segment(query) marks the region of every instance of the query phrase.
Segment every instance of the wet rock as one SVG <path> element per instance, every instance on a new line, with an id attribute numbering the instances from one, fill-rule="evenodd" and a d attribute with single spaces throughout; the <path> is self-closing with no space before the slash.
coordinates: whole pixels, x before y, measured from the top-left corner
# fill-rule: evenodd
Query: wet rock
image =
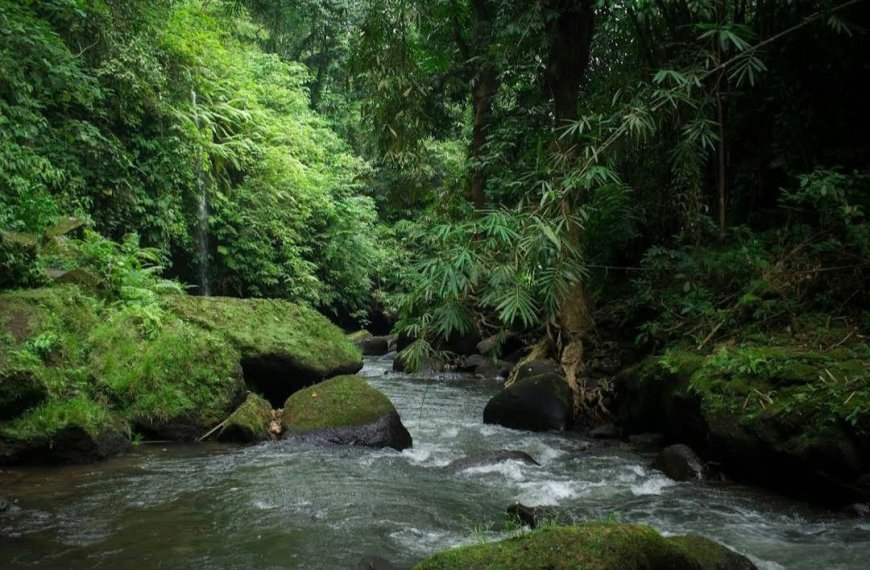
<path id="1" fill-rule="evenodd" d="M 390 338 L 387 336 L 373 336 L 371 337 L 354 341 L 354 344 L 362 350 L 363 355 L 370 356 L 381 356 L 389 352 Z"/>
<path id="2" fill-rule="evenodd" d="M 620 433 L 617 427 L 612 423 L 605 423 L 589 431 L 589 435 L 596 439 L 615 439 L 619 437 Z"/>
<path id="3" fill-rule="evenodd" d="M 677 444 L 669 446 L 662 450 L 652 463 L 653 468 L 663 472 L 669 477 L 677 481 L 702 480 L 705 478 L 705 473 L 704 464 L 691 448 L 682 444 Z"/>
<path id="4" fill-rule="evenodd" d="M 870 506 L 866 503 L 854 503 L 848 506 L 843 510 L 846 514 L 860 518 L 870 518 Z"/>
<path id="5" fill-rule="evenodd" d="M 497 361 L 478 354 L 461 357 L 456 364 L 456 369 L 463 372 L 469 372 L 482 377 L 489 378 L 502 378 L 507 377 L 514 365 L 505 361 Z"/>
<path id="6" fill-rule="evenodd" d="M 506 461 L 518 461 L 528 465 L 540 466 L 541 465 L 528 454 L 524 452 L 515 450 L 498 450 L 492 452 L 464 457 L 451 462 L 447 467 L 456 470 L 461 470 L 483 466 L 492 465 Z"/>
<path id="7" fill-rule="evenodd" d="M 50 436 L 39 436 L 11 441 L 0 442 L 0 464 L 28 463 L 33 464 L 60 464 L 91 463 L 127 451 L 131 448 L 131 443 L 124 433 L 122 425 L 113 422 L 94 433 L 78 425 L 68 425 Z"/>
<path id="8" fill-rule="evenodd" d="M 362 558 L 352 570 L 395 570 L 395 566 L 385 559 L 379 556 L 371 555 L 367 555 Z"/>
<path id="9" fill-rule="evenodd" d="M 484 422 L 517 429 L 524 429 L 533 431 L 564 430 L 570 427 L 573 417 L 573 397 L 555 362 L 547 359 L 522 365 L 517 372 L 516 380 L 508 387 L 502 390 L 489 401 L 484 410 Z"/>
<path id="10" fill-rule="evenodd" d="M 358 376 L 340 376 L 302 390 L 292 395 L 285 403 L 282 424 L 285 431 L 283 437 L 325 443 L 374 447 L 390 447 L 401 450 L 412 446 L 412 438 L 402 423 L 399 414 L 386 396 L 370 386 L 366 380 Z"/>
<path id="11" fill-rule="evenodd" d="M 2 497 L 0 497 L 0 515 L 7 512 L 11 512 L 15 507 L 13 503 Z"/>
<path id="12" fill-rule="evenodd" d="M 654 449 L 660 448 L 664 445 L 665 439 L 663 434 L 649 432 L 651 433 L 643 433 L 630 435 L 628 438 L 628 442 L 639 447 Z"/>
<path id="13" fill-rule="evenodd" d="M 519 522 L 533 529 L 537 527 L 539 523 L 539 517 L 537 508 L 524 505 L 518 502 L 515 502 L 507 507 L 506 512 L 508 516 L 513 518 Z"/>
<path id="14" fill-rule="evenodd" d="M 217 435 L 218 441 L 241 443 L 250 443 L 270 440 L 270 425 L 272 418 L 272 408 L 270 403 L 258 395 L 250 392 L 244 402 L 227 418 L 226 422 Z"/>

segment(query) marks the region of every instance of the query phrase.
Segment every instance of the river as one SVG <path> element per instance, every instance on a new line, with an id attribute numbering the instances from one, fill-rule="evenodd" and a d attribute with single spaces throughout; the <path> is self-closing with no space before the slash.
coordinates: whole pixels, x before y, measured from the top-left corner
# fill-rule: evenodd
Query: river
<path id="1" fill-rule="evenodd" d="M 482 408 L 499 385 L 459 375 L 429 379 L 392 373 L 389 361 L 369 360 L 362 373 L 394 402 L 414 439 L 414 448 L 404 451 L 309 446 L 288 442 L 266 443 L 250 447 L 141 444 L 133 453 L 95 465 L 42 468 L 6 468 L 0 471 L 0 496 L 16 501 L 18 509 L 0 515 L 0 568 L 213 569 L 351 569 L 364 554 L 379 554 L 404 569 L 434 552 L 456 545 L 506 536 L 504 510 L 512 501 L 551 506 L 553 515 L 563 522 L 609 518 L 650 524 L 666 534 L 701 533 L 747 555 L 762 569 L 865 570 L 870 560 L 870 523 L 786 499 L 764 491 L 732 483 L 675 483 L 647 467 L 652 456 L 624 444 L 595 442 L 571 435 L 527 433 L 481 424 Z M 500 449 L 519 449 L 532 455 L 542 466 L 508 462 L 456 472 L 444 466 L 460 457 Z"/>

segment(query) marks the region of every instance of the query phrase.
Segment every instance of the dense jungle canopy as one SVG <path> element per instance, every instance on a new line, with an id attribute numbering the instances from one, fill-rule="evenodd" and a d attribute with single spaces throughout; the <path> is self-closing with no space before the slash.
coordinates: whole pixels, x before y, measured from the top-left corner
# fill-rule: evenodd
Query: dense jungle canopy
<path id="1" fill-rule="evenodd" d="M 492 336 L 499 345 L 518 335 L 536 357 L 555 356 L 575 396 L 583 392 L 584 351 L 604 339 L 648 353 L 686 344 L 701 350 L 731 339 L 786 330 L 835 335 L 845 326 L 867 331 L 867 115 L 861 86 L 867 79 L 866 2 L 686 1 L 593 2 L 585 0 L 497 1 L 319 0 L 161 0 L 131 3 L 108 0 L 4 1 L 0 5 L 0 127 L 0 287 L 13 288 L 72 282 L 98 288 L 104 298 L 159 321 L 155 300 L 160 291 L 185 288 L 194 294 L 281 298 L 316 308 L 344 326 L 400 334 L 401 359 L 412 369 L 456 351 L 457 339 Z"/>

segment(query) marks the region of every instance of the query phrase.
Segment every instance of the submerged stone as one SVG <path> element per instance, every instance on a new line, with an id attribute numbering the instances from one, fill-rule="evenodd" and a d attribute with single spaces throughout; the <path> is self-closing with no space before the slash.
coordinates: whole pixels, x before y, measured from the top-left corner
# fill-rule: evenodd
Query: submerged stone
<path id="1" fill-rule="evenodd" d="M 412 446 L 412 439 L 391 402 L 382 393 L 370 386 L 364 378 L 354 375 L 333 378 L 295 393 L 284 404 L 282 422 L 285 438 L 294 438 L 311 441 L 347 445 L 356 445 L 372 447 L 390 447 L 401 450 Z"/>

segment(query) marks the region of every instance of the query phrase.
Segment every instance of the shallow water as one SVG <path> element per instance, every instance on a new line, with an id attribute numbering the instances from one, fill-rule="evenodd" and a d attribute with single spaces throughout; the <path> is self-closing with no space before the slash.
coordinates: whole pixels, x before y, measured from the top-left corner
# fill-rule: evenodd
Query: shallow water
<path id="1" fill-rule="evenodd" d="M 7 469 L 0 471 L 0 495 L 16 501 L 21 510 L 0 515 L 0 568 L 249 568 L 348 569 L 365 554 L 379 554 L 405 569 L 433 552 L 460 544 L 505 536 L 504 508 L 516 499 L 528 505 L 550 505 L 561 522 L 608 518 L 648 523 L 667 534 L 698 533 L 719 541 L 752 558 L 761 569 L 863 570 L 870 567 L 870 524 L 739 485 L 674 483 L 647 467 L 650 456 L 621 445 L 606 446 L 568 435 L 527 433 L 481 424 L 482 408 L 498 387 L 495 383 L 458 376 L 427 380 L 389 372 L 390 362 L 369 361 L 363 373 L 394 402 L 413 437 L 414 449 L 403 451 L 307 446 L 288 442 L 266 443 L 251 447 L 141 445 L 135 453 L 97 465 L 50 468 Z M 499 449 L 521 449 L 539 460 L 541 467 L 512 462 L 455 472 L 443 466 L 462 456 Z"/>

